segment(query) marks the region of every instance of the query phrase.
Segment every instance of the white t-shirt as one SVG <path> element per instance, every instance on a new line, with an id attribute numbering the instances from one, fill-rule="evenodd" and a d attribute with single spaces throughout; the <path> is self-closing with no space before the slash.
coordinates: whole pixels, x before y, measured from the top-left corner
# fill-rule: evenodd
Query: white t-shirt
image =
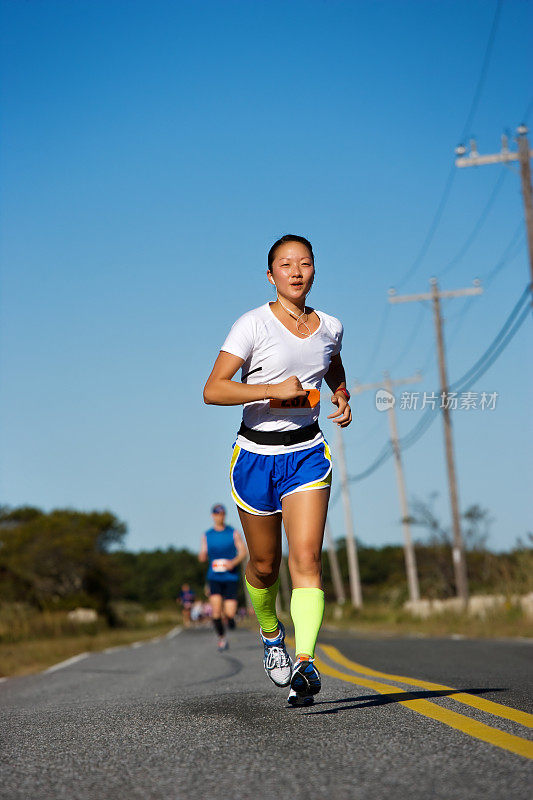
<path id="1" fill-rule="evenodd" d="M 320 410 L 319 393 L 323 377 L 328 372 L 332 356 L 341 352 L 343 327 L 339 320 L 321 311 L 315 311 L 320 320 L 319 328 L 310 336 L 303 339 L 290 332 L 271 311 L 270 304 L 266 304 L 247 312 L 234 323 L 221 349 L 243 359 L 241 380 L 248 384 L 279 383 L 293 375 L 298 377 L 304 389 L 310 390 L 309 397 L 290 401 L 257 401 L 244 404 L 243 419 L 246 426 L 262 431 L 287 431 L 310 425 L 318 419 Z M 312 441 L 288 446 L 258 445 L 241 436 L 237 436 L 237 445 L 252 452 L 268 454 L 284 453 L 308 448 L 324 440 L 320 432 Z"/>

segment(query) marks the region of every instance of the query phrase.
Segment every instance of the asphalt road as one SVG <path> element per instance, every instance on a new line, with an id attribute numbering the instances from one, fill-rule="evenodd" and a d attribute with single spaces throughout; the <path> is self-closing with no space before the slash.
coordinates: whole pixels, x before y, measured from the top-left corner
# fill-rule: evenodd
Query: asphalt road
<path id="1" fill-rule="evenodd" d="M 0 795 L 3 800 L 151 799 L 256 800 L 308 800 L 464 800 L 529 800 L 533 794 L 532 690 L 532 642 L 370 638 L 323 633 L 319 652 L 324 688 L 313 707 L 293 709 L 286 706 L 286 690 L 276 689 L 264 675 L 257 636 L 243 630 L 234 632 L 228 653 L 217 654 L 212 631 L 195 629 L 161 640 L 87 656 L 40 675 L 10 679 L 0 685 Z"/>

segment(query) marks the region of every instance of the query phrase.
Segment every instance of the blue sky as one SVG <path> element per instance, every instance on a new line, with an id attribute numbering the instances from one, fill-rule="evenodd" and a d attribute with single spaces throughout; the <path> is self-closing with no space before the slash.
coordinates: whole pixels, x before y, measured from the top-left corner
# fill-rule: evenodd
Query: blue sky
<path id="1" fill-rule="evenodd" d="M 226 471 L 240 409 L 203 406 L 201 389 L 228 328 L 241 313 L 272 298 L 264 273 L 269 245 L 281 234 L 294 231 L 310 237 L 316 250 L 317 278 L 310 301 L 345 323 L 344 358 L 349 381 L 377 381 L 388 367 L 397 379 L 427 366 L 419 391 L 433 390 L 437 383 L 431 310 L 417 304 L 391 306 L 383 328 L 387 287 L 398 284 L 417 256 L 437 208 L 472 101 L 496 7 L 496 2 L 226 2 L 120 1 L 1 2 L 2 130 L 2 328 L 1 335 L 2 503 L 112 510 L 129 525 L 129 549 L 176 545 L 196 549 L 213 501 L 225 501 L 235 522 Z M 494 518 L 490 544 L 504 550 L 530 529 L 531 388 L 526 386 L 530 325 L 528 320 L 496 363 L 472 390 L 500 393 L 495 411 L 457 411 L 453 416 L 461 508 L 481 504 Z M 488 275 L 512 239 L 522 215 L 519 177 L 510 167 L 458 170 L 430 249 L 401 292 L 427 291 L 430 276 L 440 272 L 466 241 L 504 169 L 505 174 L 485 222 L 465 256 L 442 278 L 442 289 L 460 288 Z M 515 131 L 531 99 L 528 31 L 533 18 L 530 2 L 504 0 L 484 86 L 468 135 L 476 135 L 480 152 L 497 152 L 502 131 Z M 451 380 L 460 377 L 489 345 L 525 286 L 529 272 L 524 236 L 519 232 L 511 257 L 464 315 L 465 299 L 447 301 L 443 307 Z M 393 463 L 389 461 L 369 478 L 351 487 L 357 537 L 371 545 L 402 540 Z M 441 419 L 403 456 L 410 498 L 438 493 L 437 510 L 449 521 Z M 370 464 L 389 436 L 386 416 L 377 412 L 370 391 L 354 402 L 355 422 L 345 436 L 349 472 L 354 475 Z M 412 429 L 421 412 L 398 411 L 400 435 Z M 344 533 L 339 502 L 330 511 L 334 535 Z"/>

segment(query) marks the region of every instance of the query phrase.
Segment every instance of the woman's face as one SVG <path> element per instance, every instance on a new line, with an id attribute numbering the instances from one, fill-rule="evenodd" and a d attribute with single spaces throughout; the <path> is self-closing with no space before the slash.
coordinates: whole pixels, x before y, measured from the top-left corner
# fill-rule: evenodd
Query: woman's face
<path id="1" fill-rule="evenodd" d="M 277 248 L 272 265 L 272 269 L 267 272 L 268 280 L 277 287 L 278 293 L 282 296 L 294 302 L 302 299 L 310 292 L 313 283 L 315 270 L 312 257 L 307 247 L 302 243 L 294 241 L 282 244 Z"/>

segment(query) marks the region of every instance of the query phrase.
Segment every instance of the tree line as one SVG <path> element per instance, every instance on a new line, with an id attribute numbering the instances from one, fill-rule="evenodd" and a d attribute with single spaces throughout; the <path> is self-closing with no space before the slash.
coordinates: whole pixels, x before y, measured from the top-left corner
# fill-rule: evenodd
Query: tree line
<path id="1" fill-rule="evenodd" d="M 112 609 L 114 601 L 123 600 L 139 603 L 148 608 L 156 608 L 174 602 L 182 583 L 188 583 L 200 596 L 204 589 L 206 568 L 197 561 L 197 553 L 172 547 L 131 553 L 123 547 L 128 527 L 109 511 L 80 512 L 70 509 L 56 509 L 48 512 L 32 507 L 0 507 L 0 603 L 22 602 L 41 609 L 70 609 L 80 605 L 94 608 L 112 625 L 118 624 Z M 468 568 L 472 592 L 495 592 L 517 593 L 531 590 L 530 582 L 533 571 L 532 542 L 520 542 L 508 553 L 496 554 L 486 548 L 486 538 L 490 519 L 487 512 L 474 505 L 465 514 Z M 417 503 L 413 522 L 423 528 L 426 541 L 415 545 L 422 597 L 451 597 L 455 592 L 448 531 L 440 525 L 429 503 Z M 360 570 L 365 600 L 401 604 L 407 597 L 403 548 L 398 545 L 372 547 L 359 543 Z M 348 567 L 345 542 L 339 539 L 336 545 L 343 580 L 348 587 Z M 323 558 L 323 574 L 326 597 L 335 600 L 328 558 L 325 552 Z"/>

